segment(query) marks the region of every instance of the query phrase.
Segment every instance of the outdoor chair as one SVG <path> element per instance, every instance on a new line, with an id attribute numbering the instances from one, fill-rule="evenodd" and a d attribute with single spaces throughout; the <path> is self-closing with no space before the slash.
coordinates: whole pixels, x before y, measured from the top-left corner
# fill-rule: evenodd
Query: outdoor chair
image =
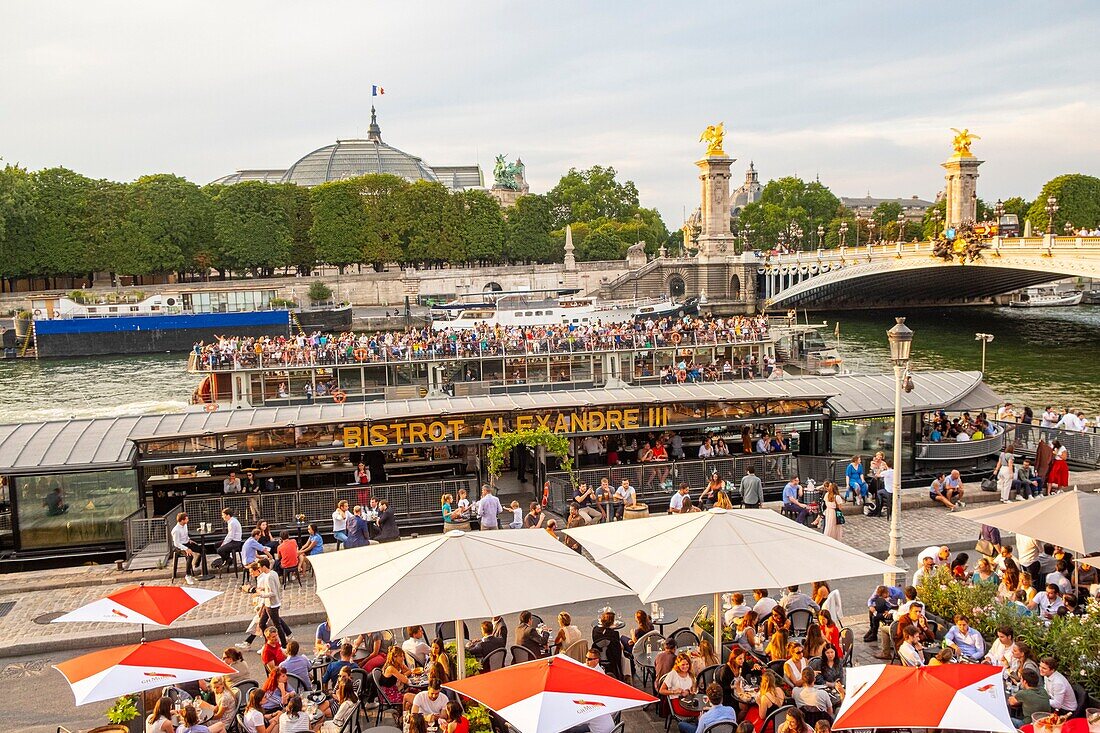
<path id="1" fill-rule="evenodd" d="M 291 692 L 301 695 L 312 690 L 312 686 L 310 682 L 292 673 L 288 672 L 287 688 Z"/>
<path id="2" fill-rule="evenodd" d="M 788 620 L 790 624 L 792 638 L 804 639 L 810 625 L 814 619 L 814 613 L 808 609 L 797 609 L 788 613 Z"/>
<path id="3" fill-rule="evenodd" d="M 658 631 L 652 631 L 645 634 L 637 640 L 632 651 L 632 662 L 637 660 L 641 656 L 649 657 L 651 661 L 647 663 L 637 662 L 641 670 L 642 686 L 646 690 L 646 679 L 650 679 L 651 683 L 655 685 L 655 670 L 652 660 L 663 650 L 664 638 Z"/>
<path id="4" fill-rule="evenodd" d="M 302 587 L 302 582 L 300 566 L 293 567 L 282 568 L 281 584 L 284 589 L 291 578 L 295 579 L 299 587 Z"/>
<path id="5" fill-rule="evenodd" d="M 1071 681 L 1070 684 L 1076 697 L 1077 705 L 1075 709 L 1071 714 L 1071 718 L 1086 718 L 1086 711 L 1089 706 L 1089 697 L 1087 692 L 1081 685 L 1076 682 Z"/>
<path id="6" fill-rule="evenodd" d="M 722 665 L 717 664 L 715 665 L 708 666 L 701 670 L 697 679 L 697 689 L 700 690 L 705 691 L 708 685 L 713 682 L 717 671 Z"/>
<path id="7" fill-rule="evenodd" d="M 668 638 L 673 639 L 677 649 L 689 646 L 697 646 L 699 642 L 699 638 L 697 634 L 689 628 L 682 627 L 671 632 Z"/>
<path id="8" fill-rule="evenodd" d="M 611 733 L 624 733 L 624 722 L 620 722 L 612 729 Z"/>
<path id="9" fill-rule="evenodd" d="M 368 698 L 373 698 L 374 692 L 369 682 L 367 673 L 362 669 L 354 666 L 350 671 L 350 677 L 353 689 L 359 701 L 359 708 L 360 712 L 366 715 L 366 706 L 368 702 Z"/>
<path id="10" fill-rule="evenodd" d="M 531 618 L 531 622 L 532 626 L 536 629 L 544 624 L 543 619 L 537 614 L 532 613 Z"/>
<path id="11" fill-rule="evenodd" d="M 734 723 L 727 721 L 720 721 L 718 722 L 712 723 L 703 729 L 702 733 L 735 733 L 736 729 L 736 725 Z"/>
<path id="12" fill-rule="evenodd" d="M 505 667 L 507 650 L 503 647 L 493 651 L 488 654 L 481 660 L 483 668 L 487 671 L 494 671 Z"/>
<path id="13" fill-rule="evenodd" d="M 802 712 L 806 723 L 812 730 L 818 721 L 825 720 L 831 724 L 833 721 L 833 716 L 828 711 L 816 709 L 806 708 L 800 706 L 799 708 Z"/>
<path id="14" fill-rule="evenodd" d="M 815 673 L 820 672 L 823 666 L 823 661 L 822 657 L 814 657 L 809 660 L 809 668 L 815 671 Z"/>
<path id="15" fill-rule="evenodd" d="M 790 686 L 785 682 L 784 671 L 785 660 L 776 660 L 767 662 L 767 668 L 774 673 L 781 685 L 782 685 L 786 688 Z"/>
<path id="16" fill-rule="evenodd" d="M 840 632 L 840 636 L 841 648 L 843 652 L 843 666 L 851 667 L 854 655 L 854 634 L 850 628 L 843 628 Z"/>
<path id="17" fill-rule="evenodd" d="M 436 623 L 436 638 L 441 639 L 445 642 L 453 640 L 457 640 L 456 633 L 456 626 L 454 621 Z M 471 641 L 469 630 L 465 622 L 463 622 L 464 639 L 468 642 Z"/>
<path id="18" fill-rule="evenodd" d="M 406 663 L 410 668 L 423 667 L 425 662 L 407 650 L 402 647 L 402 651 L 406 659 Z"/>
<path id="19" fill-rule="evenodd" d="M 789 712 L 793 710 L 795 706 L 785 705 L 771 711 L 763 721 L 759 733 L 778 733 L 780 727 L 786 720 Z"/>
<path id="20" fill-rule="evenodd" d="M 375 723 L 376 727 L 381 724 L 383 713 L 388 710 L 394 714 L 399 726 L 403 710 L 403 701 L 391 702 L 387 699 L 382 689 L 381 681 L 382 673 L 381 669 L 374 669 L 370 674 L 372 683 L 376 696 L 376 701 L 378 704 Z"/>
<path id="21" fill-rule="evenodd" d="M 674 720 L 677 724 L 683 722 L 692 722 L 698 719 L 694 716 L 690 717 L 686 716 L 682 716 L 676 713 L 671 701 L 666 698 L 667 708 L 669 713 L 665 722 L 665 731 L 668 733 Z"/>
<path id="22" fill-rule="evenodd" d="M 583 638 L 574 642 L 560 652 L 562 654 L 583 663 L 586 659 L 587 653 L 589 649 L 589 642 Z"/>
<path id="23" fill-rule="evenodd" d="M 240 681 L 236 686 L 239 697 L 239 706 L 243 709 L 247 701 L 249 695 L 251 691 L 259 687 L 259 682 L 249 679 Z"/>
<path id="24" fill-rule="evenodd" d="M 511 656 L 512 664 L 517 664 L 534 660 L 538 658 L 536 654 L 526 647 L 519 645 L 511 645 L 509 649 Z"/>

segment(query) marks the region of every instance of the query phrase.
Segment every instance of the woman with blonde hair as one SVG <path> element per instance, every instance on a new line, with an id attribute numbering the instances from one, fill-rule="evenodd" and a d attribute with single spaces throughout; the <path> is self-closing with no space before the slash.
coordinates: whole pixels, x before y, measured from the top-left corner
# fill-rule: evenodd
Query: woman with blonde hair
<path id="1" fill-rule="evenodd" d="M 779 628 L 774 631 L 770 637 L 764 652 L 771 661 L 785 661 L 787 658 L 787 651 L 789 639 L 788 631 L 784 628 Z"/>
<path id="2" fill-rule="evenodd" d="M 772 709 L 780 707 L 784 704 L 786 697 L 784 692 L 772 670 L 765 670 L 762 674 L 759 689 L 756 694 L 755 705 L 747 711 L 744 720 L 752 724 L 757 733 L 762 730 L 764 720 Z"/>
<path id="3" fill-rule="evenodd" d="M 211 733 L 224 733 L 232 728 L 235 722 L 239 703 L 239 691 L 232 686 L 232 682 L 228 676 L 219 676 L 211 679 L 210 685 L 214 698 L 215 707 L 207 724 L 210 729 Z"/>
<path id="4" fill-rule="evenodd" d="M 697 677 L 702 670 L 708 667 L 718 665 L 720 661 L 714 651 L 712 644 L 708 638 L 703 638 L 699 640 L 698 649 L 690 654 L 692 665 L 692 674 Z"/>
<path id="5" fill-rule="evenodd" d="M 666 696 L 673 711 L 678 717 L 686 719 L 695 718 L 699 716 L 699 711 L 688 711 L 681 703 L 681 698 L 695 695 L 697 691 L 696 681 L 691 669 L 691 661 L 688 655 L 681 653 L 676 656 L 672 669 L 660 679 L 658 690 L 659 694 Z"/>
<path id="6" fill-rule="evenodd" d="M 584 638 L 578 627 L 572 624 L 571 616 L 568 612 L 562 611 L 557 616 L 557 620 L 559 629 L 554 639 L 553 645 L 560 651 L 569 648 L 572 644 Z"/>

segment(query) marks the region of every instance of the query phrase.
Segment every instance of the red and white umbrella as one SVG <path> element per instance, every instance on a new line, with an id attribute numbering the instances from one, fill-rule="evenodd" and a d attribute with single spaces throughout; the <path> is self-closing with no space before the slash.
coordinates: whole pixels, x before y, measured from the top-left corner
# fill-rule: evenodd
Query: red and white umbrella
<path id="1" fill-rule="evenodd" d="M 874 665 L 853 667 L 847 671 L 847 694 L 832 729 L 905 728 L 948 729 L 1014 733 L 1016 729 L 1009 718 L 1001 667 L 975 664 L 947 664 L 931 667 L 912 668 L 901 666 Z"/>
<path id="2" fill-rule="evenodd" d="M 53 622 L 111 622 L 161 626 L 167 626 L 192 609 L 218 596 L 222 592 L 189 587 L 169 586 L 151 586 L 142 584 L 122 588 L 104 597 L 54 619 Z"/>
<path id="3" fill-rule="evenodd" d="M 95 651 L 53 666 L 65 676 L 72 688 L 77 706 L 160 687 L 180 684 L 221 675 L 231 674 L 236 671 L 212 653 L 201 641 L 192 639 L 167 639 Z"/>
<path id="4" fill-rule="evenodd" d="M 655 698 L 602 672 L 563 655 L 559 655 L 511 666 L 444 685 L 493 710 L 522 733 L 557 733 L 595 718 L 655 702 Z"/>

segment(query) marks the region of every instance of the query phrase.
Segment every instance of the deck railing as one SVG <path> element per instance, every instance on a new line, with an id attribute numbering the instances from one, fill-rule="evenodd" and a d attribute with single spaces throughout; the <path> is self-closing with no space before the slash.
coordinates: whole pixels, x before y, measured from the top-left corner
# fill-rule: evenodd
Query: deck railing
<path id="1" fill-rule="evenodd" d="M 1015 452 L 1033 456 L 1040 439 L 1049 443 L 1058 440 L 1067 450 L 1069 463 L 1074 466 L 1085 468 L 1100 468 L 1100 433 L 1093 429 L 1082 431 L 1073 431 L 1012 422 L 997 422 L 1004 427 L 1009 436 Z"/>
<path id="2" fill-rule="evenodd" d="M 170 527 L 174 525 L 176 514 L 182 510 L 182 505 L 177 505 L 161 516 L 149 518 L 145 517 L 145 508 L 138 509 L 123 520 L 123 531 L 126 555 L 125 559 L 127 566 L 139 554 L 149 548 L 164 544 L 163 556 L 167 559 L 168 551 L 168 536 Z"/>

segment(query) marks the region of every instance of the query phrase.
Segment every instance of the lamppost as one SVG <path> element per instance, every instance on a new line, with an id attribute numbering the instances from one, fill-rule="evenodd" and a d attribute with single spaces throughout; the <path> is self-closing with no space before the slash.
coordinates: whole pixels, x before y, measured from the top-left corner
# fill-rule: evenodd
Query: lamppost
<path id="1" fill-rule="evenodd" d="M 934 227 L 933 238 L 938 236 L 943 233 L 943 229 L 941 229 L 940 224 L 942 217 L 939 209 L 933 209 L 933 219 Z"/>
<path id="2" fill-rule="evenodd" d="M 875 223 L 874 219 L 869 217 L 867 220 L 868 234 L 868 245 L 872 245 L 874 240 L 873 239 L 873 232 L 875 228 Z"/>
<path id="3" fill-rule="evenodd" d="M 747 250 L 749 248 L 751 235 L 753 233 L 753 229 L 749 226 L 745 226 L 742 230 L 743 240 L 743 248 Z"/>
<path id="4" fill-rule="evenodd" d="M 857 214 L 856 219 L 855 228 L 854 237 L 855 235 L 854 247 L 858 248 L 859 244 L 859 240 L 860 226 L 863 220 L 861 216 Z"/>
<path id="5" fill-rule="evenodd" d="M 1048 234 L 1053 237 L 1054 233 L 1053 220 L 1056 213 L 1059 209 L 1057 199 L 1053 194 L 1046 200 L 1045 210 L 1048 216 Z"/>
<path id="6" fill-rule="evenodd" d="M 1067 221 L 1064 225 L 1063 229 L 1066 236 L 1072 235 L 1073 231 L 1073 226 L 1071 222 Z"/>
<path id="7" fill-rule="evenodd" d="M 994 335 L 985 333 L 976 333 L 975 340 L 978 340 L 982 342 L 981 362 L 981 371 L 984 376 L 986 369 L 986 345 L 994 340 Z"/>
<path id="8" fill-rule="evenodd" d="M 797 249 L 802 250 L 802 244 L 804 233 L 799 224 L 794 224 L 791 230 L 791 234 L 792 240 L 797 248 Z"/>
<path id="9" fill-rule="evenodd" d="M 843 248 L 846 244 L 846 235 L 848 231 L 848 224 L 846 221 L 842 221 L 839 227 L 838 231 L 840 242 L 840 246 Z"/>
<path id="10" fill-rule="evenodd" d="M 997 225 L 999 226 L 1000 220 L 1004 213 L 1004 205 L 1002 200 L 998 199 L 994 206 L 994 213 Z"/>
<path id="11" fill-rule="evenodd" d="M 898 232 L 897 241 L 900 243 L 904 241 L 905 227 L 907 219 L 903 211 L 897 215 Z"/>
<path id="12" fill-rule="evenodd" d="M 895 386 L 895 393 L 893 462 L 891 466 L 893 470 L 891 519 L 889 536 L 890 542 L 887 563 L 895 567 L 895 572 L 884 574 L 884 584 L 891 586 L 904 584 L 908 569 L 902 558 L 900 521 L 901 511 L 901 485 L 902 429 L 902 392 L 906 381 L 914 332 L 905 325 L 905 317 L 897 317 L 895 326 L 887 332 L 891 357 L 894 366 Z"/>
<path id="13" fill-rule="evenodd" d="M 824 236 L 825 230 L 823 225 L 817 225 L 817 248 L 819 249 L 823 248 L 824 242 Z"/>

